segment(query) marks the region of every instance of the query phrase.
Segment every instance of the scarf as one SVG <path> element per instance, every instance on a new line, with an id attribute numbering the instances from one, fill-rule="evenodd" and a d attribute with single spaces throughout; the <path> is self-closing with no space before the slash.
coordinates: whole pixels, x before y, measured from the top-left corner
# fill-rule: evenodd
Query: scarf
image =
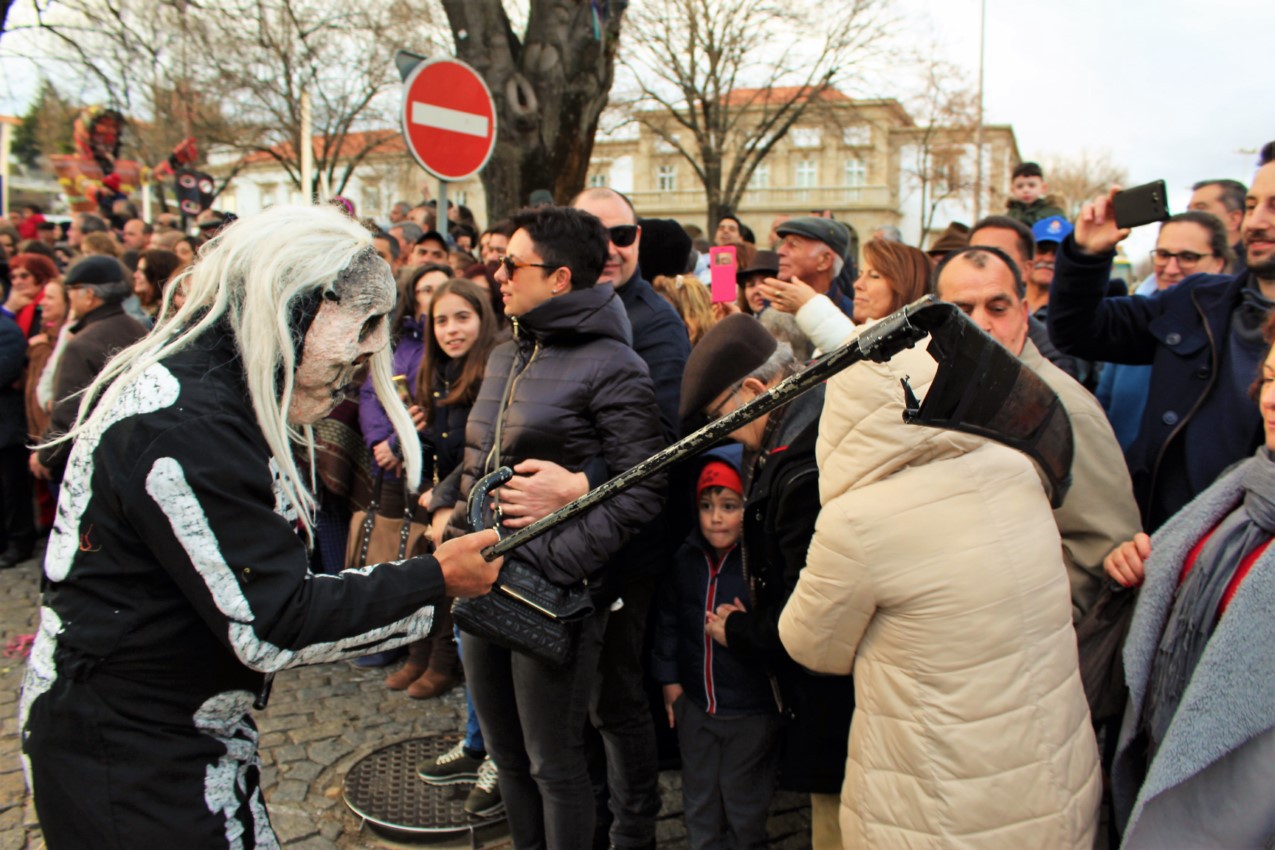
<path id="1" fill-rule="evenodd" d="M 1142 721 L 1149 738 L 1152 757 L 1162 742 L 1196 666 L 1218 622 L 1218 608 L 1243 558 L 1275 534 L 1275 462 L 1267 448 L 1261 447 L 1245 470 L 1242 480 L 1244 495 L 1243 503 L 1225 517 L 1203 546 L 1192 569 L 1176 590 L 1172 609 L 1154 656 Z"/>

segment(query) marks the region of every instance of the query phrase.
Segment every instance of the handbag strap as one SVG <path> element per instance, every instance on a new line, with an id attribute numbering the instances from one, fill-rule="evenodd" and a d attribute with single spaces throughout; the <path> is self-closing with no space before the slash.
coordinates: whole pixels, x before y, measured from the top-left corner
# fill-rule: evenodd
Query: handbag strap
<path id="1" fill-rule="evenodd" d="M 385 471 L 378 466 L 376 478 L 371 499 L 367 507 L 361 535 L 362 538 L 358 561 L 359 565 L 366 565 L 367 558 L 376 516 L 379 507 Z"/>

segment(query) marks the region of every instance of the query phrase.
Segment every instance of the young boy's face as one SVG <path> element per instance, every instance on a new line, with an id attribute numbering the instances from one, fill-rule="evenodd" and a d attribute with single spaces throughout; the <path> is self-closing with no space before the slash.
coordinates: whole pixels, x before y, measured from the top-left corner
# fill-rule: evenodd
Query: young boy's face
<path id="1" fill-rule="evenodd" d="M 1046 188 L 1043 178 L 1036 176 L 1020 176 L 1013 179 L 1011 185 L 1011 197 L 1025 204 L 1030 204 L 1043 196 Z"/>
<path id="2" fill-rule="evenodd" d="M 709 544 L 720 553 L 734 546 L 741 537 L 743 518 L 743 502 L 740 494 L 722 487 L 707 488 L 701 495 L 699 501 L 699 515 L 701 532 Z"/>

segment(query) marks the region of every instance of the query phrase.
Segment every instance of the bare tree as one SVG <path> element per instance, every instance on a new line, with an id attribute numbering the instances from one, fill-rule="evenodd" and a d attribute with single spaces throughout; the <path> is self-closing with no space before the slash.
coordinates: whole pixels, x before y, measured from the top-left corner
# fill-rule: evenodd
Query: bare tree
<path id="1" fill-rule="evenodd" d="M 944 60 L 935 58 L 931 50 L 930 57 L 920 60 L 921 84 L 916 95 L 909 100 L 909 109 L 917 123 L 908 151 L 903 156 L 901 172 L 914 181 L 920 193 L 921 221 L 917 244 L 924 244 L 943 201 L 971 194 L 974 190 L 974 170 L 964 167 L 968 147 L 974 143 L 978 121 L 977 95 L 965 78 L 960 68 Z"/>
<path id="2" fill-rule="evenodd" d="M 637 93 L 631 104 L 633 118 L 686 159 L 705 191 L 710 232 L 721 216 L 736 209 L 757 166 L 808 111 L 818 109 L 834 88 L 849 81 L 880 48 L 887 28 L 881 0 L 843 0 L 837 3 L 820 3 L 813 0 L 647 0 L 630 12 L 629 34 L 622 60 L 631 73 Z"/>
<path id="3" fill-rule="evenodd" d="M 1074 219 L 1078 214 L 1083 203 L 1107 192 L 1113 184 L 1123 185 L 1127 180 L 1127 170 L 1112 161 L 1110 152 L 1105 150 L 1097 151 L 1083 149 L 1073 155 L 1055 155 L 1045 158 L 1042 166 L 1049 192 L 1070 218 Z"/>
<path id="4" fill-rule="evenodd" d="M 428 51 L 437 43 L 427 15 L 407 0 L 369 0 L 356 4 L 336 4 L 315 0 L 222 0 L 204 4 L 189 0 L 60 0 L 55 4 L 34 4 L 28 20 L 11 25 L 11 34 L 23 30 L 34 36 L 24 54 L 40 62 L 63 62 L 79 80 L 82 96 L 100 99 L 138 121 L 137 141 L 143 161 L 161 160 L 173 143 L 188 134 L 196 136 L 204 149 L 214 146 L 239 153 L 243 158 L 233 171 L 254 155 L 278 162 L 296 188 L 313 195 L 322 184 L 339 194 L 362 161 L 400 135 L 394 127 L 399 81 L 392 62 L 393 51 L 404 42 Z M 301 187 L 301 149 L 301 104 L 305 92 L 312 101 L 315 177 L 311 186 Z"/>
<path id="5" fill-rule="evenodd" d="M 489 219 L 496 220 L 526 204 L 532 190 L 548 189 L 559 203 L 565 203 L 583 188 L 600 115 L 606 106 L 613 79 L 616 50 L 626 3 L 571 0 L 530 0 L 521 36 L 501 0 L 442 0 L 458 57 L 474 67 L 484 77 L 496 103 L 498 134 L 495 149 L 481 176 L 486 195 Z"/>

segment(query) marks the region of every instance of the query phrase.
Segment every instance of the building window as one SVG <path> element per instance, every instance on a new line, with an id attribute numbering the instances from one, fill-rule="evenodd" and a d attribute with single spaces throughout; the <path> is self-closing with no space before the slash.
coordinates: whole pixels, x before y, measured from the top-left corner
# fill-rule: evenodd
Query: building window
<path id="1" fill-rule="evenodd" d="M 866 124 L 859 124 L 843 128 L 843 145 L 855 147 L 871 145 L 871 127 Z"/>
<path id="2" fill-rule="evenodd" d="M 812 127 L 795 127 L 790 130 L 789 137 L 794 148 L 804 149 L 819 148 L 821 143 L 821 129 Z"/>
<path id="3" fill-rule="evenodd" d="M 589 176 L 588 181 L 588 185 L 591 187 L 608 187 L 608 175 L 605 173 L 596 173 Z"/>
<path id="4" fill-rule="evenodd" d="M 867 184 L 867 167 L 864 161 L 856 157 L 846 160 L 844 178 L 845 185 L 849 188 L 848 199 L 858 201 L 861 195 L 860 188 Z"/>
<path id="5" fill-rule="evenodd" d="M 767 189 L 770 185 L 770 168 L 768 163 L 763 162 L 757 165 L 754 170 L 749 182 L 749 188 L 756 189 Z"/>
<path id="6" fill-rule="evenodd" d="M 933 161 L 934 183 L 939 190 L 945 192 L 959 192 L 962 188 L 961 157 L 961 150 L 957 148 L 936 151 L 933 155 Z"/>
<path id="7" fill-rule="evenodd" d="M 676 191 L 676 166 L 672 165 L 662 165 L 658 167 L 657 178 L 657 187 L 659 191 Z"/>
<path id="8" fill-rule="evenodd" d="M 462 189 L 454 191 L 451 202 L 458 206 L 468 206 L 467 194 L 467 190 Z"/>
<path id="9" fill-rule="evenodd" d="M 795 176 L 795 185 L 799 188 L 814 188 L 817 183 L 817 163 L 813 160 L 800 160 L 796 165 Z"/>

